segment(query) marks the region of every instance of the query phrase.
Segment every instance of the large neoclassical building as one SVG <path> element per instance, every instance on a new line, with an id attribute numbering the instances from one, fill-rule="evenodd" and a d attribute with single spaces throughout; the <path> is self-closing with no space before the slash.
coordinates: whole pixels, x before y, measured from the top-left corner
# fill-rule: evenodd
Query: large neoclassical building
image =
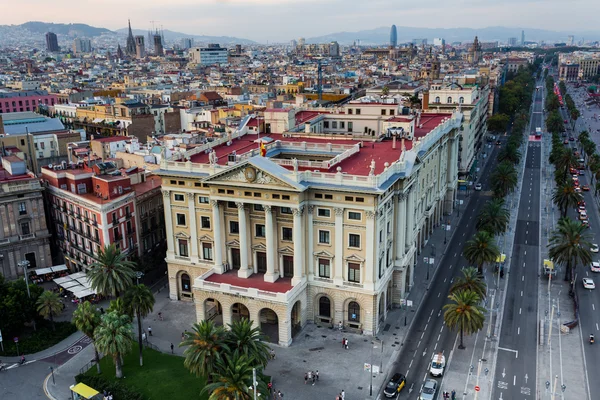
<path id="1" fill-rule="evenodd" d="M 195 302 L 197 320 L 212 319 L 225 325 L 245 316 L 258 324 L 273 342 L 288 346 L 297 332 L 307 323 L 330 325 L 341 322 L 348 328 L 367 334 L 377 333 L 391 308 L 400 304 L 413 282 L 413 272 L 417 256 L 435 227 L 452 211 L 456 195 L 461 113 L 449 114 L 397 115 L 383 120 L 380 136 L 357 134 L 327 134 L 327 127 L 344 123 L 344 114 L 315 115 L 303 122 L 303 129 L 283 134 L 260 135 L 236 132 L 227 137 L 189 150 L 181 161 L 162 160 L 159 174 L 162 178 L 168 246 L 167 258 L 171 299 Z"/>

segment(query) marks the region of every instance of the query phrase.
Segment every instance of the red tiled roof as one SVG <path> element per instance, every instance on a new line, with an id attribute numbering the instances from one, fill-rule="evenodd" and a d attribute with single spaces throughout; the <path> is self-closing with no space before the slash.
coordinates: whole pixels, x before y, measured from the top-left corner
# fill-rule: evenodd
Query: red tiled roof
<path id="1" fill-rule="evenodd" d="M 279 278 L 276 282 L 272 283 L 264 281 L 264 274 L 254 274 L 247 278 L 241 278 L 237 276 L 237 270 L 232 270 L 222 274 L 213 274 L 204 280 L 208 282 L 221 283 L 246 288 L 254 288 L 259 290 L 277 293 L 285 293 L 292 289 L 291 280 L 290 278 Z"/>
<path id="2" fill-rule="evenodd" d="M 415 137 L 424 137 L 436 127 L 441 124 L 443 119 L 451 117 L 451 114 L 423 113 L 420 118 L 419 125 L 415 125 Z"/>

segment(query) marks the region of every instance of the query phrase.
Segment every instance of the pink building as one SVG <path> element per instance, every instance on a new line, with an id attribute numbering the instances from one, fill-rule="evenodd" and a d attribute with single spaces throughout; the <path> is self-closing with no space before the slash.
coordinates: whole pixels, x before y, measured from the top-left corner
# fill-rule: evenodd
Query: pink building
<path id="1" fill-rule="evenodd" d="M 48 94 L 48 92 L 44 90 L 32 90 L 30 91 L 8 92 L 0 92 L 0 113 L 22 112 L 27 111 L 36 111 L 38 106 L 41 104 L 45 106 L 53 106 L 57 101 L 57 96 L 54 94 Z"/>

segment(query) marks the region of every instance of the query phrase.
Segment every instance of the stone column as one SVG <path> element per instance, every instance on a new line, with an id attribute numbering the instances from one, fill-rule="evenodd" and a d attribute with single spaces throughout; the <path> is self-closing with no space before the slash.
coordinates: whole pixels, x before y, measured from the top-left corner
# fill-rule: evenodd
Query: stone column
<path id="1" fill-rule="evenodd" d="M 375 224 L 376 213 L 372 211 L 366 211 L 366 227 L 365 250 L 366 254 L 365 271 L 365 279 L 363 283 L 365 289 L 369 286 L 373 285 L 374 280 L 373 276 L 378 276 L 378 265 L 377 261 L 378 257 L 377 250 L 378 246 L 374 246 Z"/>
<path id="2" fill-rule="evenodd" d="M 238 202 L 237 201 L 236 205 L 238 209 L 239 229 L 240 257 L 240 268 L 238 271 L 238 277 L 247 278 L 253 273 L 249 268 L 248 257 L 248 242 L 247 221 L 247 217 L 244 203 Z"/>
<path id="3" fill-rule="evenodd" d="M 314 255 L 313 257 L 314 247 L 313 216 L 314 206 L 307 206 L 307 247 L 308 257 L 307 261 L 308 271 L 308 276 L 314 276 Z"/>
<path id="4" fill-rule="evenodd" d="M 163 195 L 163 199 L 165 214 L 165 227 L 167 239 L 167 259 L 173 259 L 175 254 L 175 248 L 172 217 L 171 202 L 170 191 L 166 190 L 161 191 Z M 103 221 L 102 220 L 103 228 L 103 235 L 108 234 L 104 231 L 106 228 L 106 223 L 104 220 L 106 214 L 102 213 Z M 107 236 L 103 236 L 106 239 Z"/>
<path id="5" fill-rule="evenodd" d="M 414 199 L 415 195 L 415 190 L 411 189 L 408 194 L 408 203 L 406 212 L 407 216 L 406 221 L 407 221 L 406 226 L 406 235 L 405 250 L 409 249 L 413 245 L 414 237 L 414 225 L 415 203 Z"/>
<path id="6" fill-rule="evenodd" d="M 191 262 L 198 262 L 199 257 L 198 248 L 198 236 L 196 216 L 195 207 L 195 193 L 187 193 L 188 197 L 188 203 L 190 226 L 191 254 Z"/>
<path id="7" fill-rule="evenodd" d="M 214 264 L 215 272 L 221 274 L 224 272 L 223 261 L 223 241 L 222 236 L 221 211 L 218 201 L 212 199 L 211 204 L 213 208 L 213 220 L 212 222 L 214 238 Z"/>
<path id="8" fill-rule="evenodd" d="M 267 271 L 264 277 L 264 281 L 269 282 L 275 282 L 279 277 L 275 272 L 275 267 L 277 263 L 276 258 L 276 231 L 274 226 L 274 222 L 272 210 L 271 206 L 267 205 L 263 207 L 265 211 L 266 247 Z"/>
<path id="9" fill-rule="evenodd" d="M 292 280 L 292 285 L 295 285 L 301 282 L 303 276 L 304 260 L 303 254 L 304 250 L 303 241 L 303 233 L 302 218 L 304 207 L 302 206 L 293 210 L 293 226 L 294 248 L 294 276 Z"/>
<path id="10" fill-rule="evenodd" d="M 334 208 L 335 216 L 335 239 L 334 266 L 334 270 L 333 279 L 335 285 L 343 285 L 343 265 L 344 243 L 343 220 L 344 208 Z"/>
<path id="11" fill-rule="evenodd" d="M 396 259 L 400 259 L 404 256 L 405 252 L 406 224 L 406 195 L 402 192 L 398 197 L 399 201 L 397 205 L 396 230 Z"/>

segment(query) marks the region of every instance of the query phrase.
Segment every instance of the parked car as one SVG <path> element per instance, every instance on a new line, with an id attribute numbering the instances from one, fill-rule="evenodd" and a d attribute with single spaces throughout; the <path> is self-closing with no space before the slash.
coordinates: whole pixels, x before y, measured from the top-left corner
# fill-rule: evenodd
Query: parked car
<path id="1" fill-rule="evenodd" d="M 419 400 L 434 400 L 437 389 L 437 381 L 436 381 L 432 379 L 428 379 L 423 386 L 421 393 L 419 397 Z"/>
<path id="2" fill-rule="evenodd" d="M 600 249 L 598 244 L 592 244 L 590 248 L 590 251 L 594 253 L 598 253 Z"/>
<path id="3" fill-rule="evenodd" d="M 384 393 L 385 397 L 390 398 L 397 396 L 400 391 L 405 387 L 406 383 L 406 379 L 404 375 L 400 373 L 395 373 L 390 380 L 384 389 Z"/>
<path id="4" fill-rule="evenodd" d="M 589 191 L 590 189 L 589 185 L 583 185 L 582 188 L 583 191 Z"/>

